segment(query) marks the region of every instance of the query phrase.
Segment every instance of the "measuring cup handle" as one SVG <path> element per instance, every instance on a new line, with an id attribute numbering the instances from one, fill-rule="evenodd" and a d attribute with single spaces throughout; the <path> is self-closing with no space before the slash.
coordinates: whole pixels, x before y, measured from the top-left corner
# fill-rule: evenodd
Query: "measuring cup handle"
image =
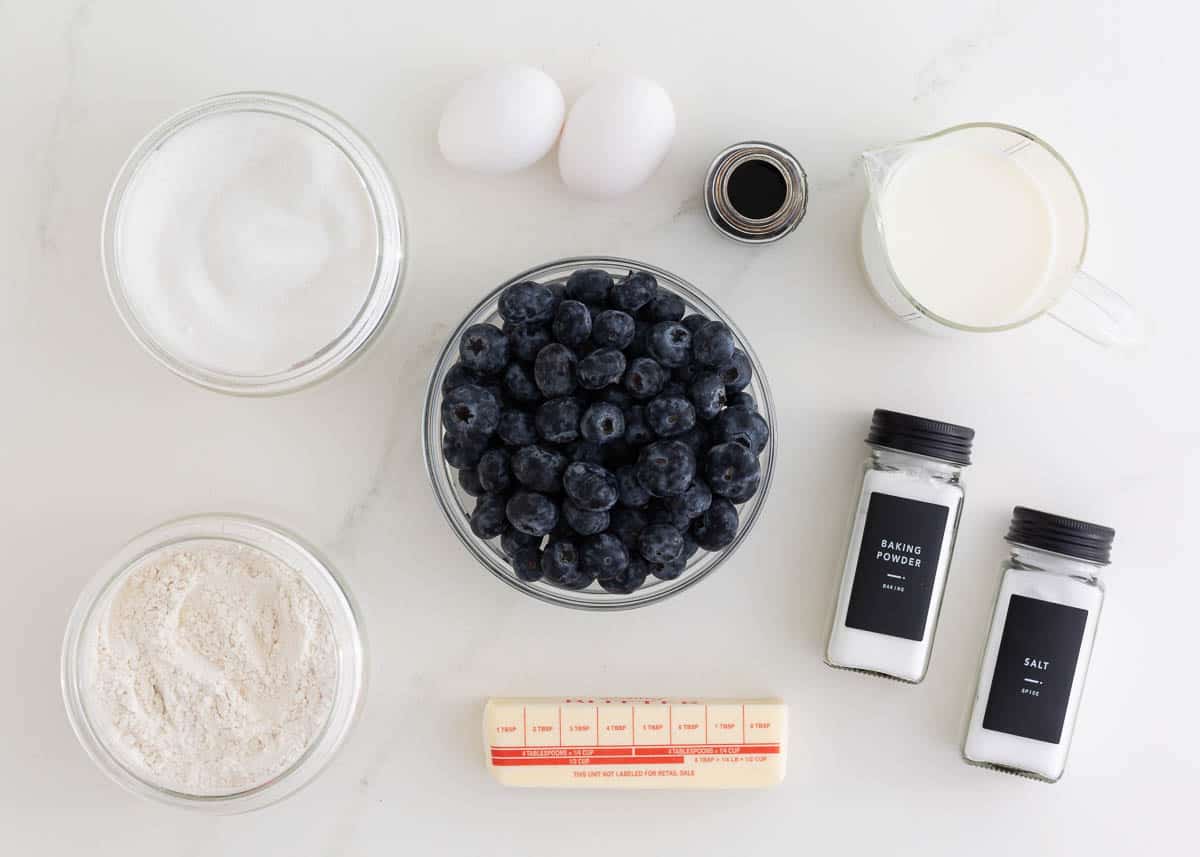
<path id="1" fill-rule="evenodd" d="M 1049 312 L 1056 320 L 1093 341 L 1105 346 L 1134 347 L 1145 339 L 1145 324 L 1140 314 L 1119 294 L 1081 270 L 1075 276 L 1072 286 Z"/>

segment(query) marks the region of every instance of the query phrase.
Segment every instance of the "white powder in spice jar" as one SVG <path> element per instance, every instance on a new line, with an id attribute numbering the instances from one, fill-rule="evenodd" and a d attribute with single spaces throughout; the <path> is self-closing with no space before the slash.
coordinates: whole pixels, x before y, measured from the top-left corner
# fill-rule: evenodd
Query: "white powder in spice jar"
<path id="1" fill-rule="evenodd" d="M 320 733 L 330 713 L 337 677 L 335 645 L 330 620 L 314 591 L 295 569 L 259 549 L 227 542 L 204 540 L 167 548 L 147 558 L 121 581 L 99 620 L 91 654 L 92 670 L 88 691 L 90 713 L 106 745 L 128 769 L 160 787 L 193 795 L 226 795 L 256 787 L 288 769 Z"/>

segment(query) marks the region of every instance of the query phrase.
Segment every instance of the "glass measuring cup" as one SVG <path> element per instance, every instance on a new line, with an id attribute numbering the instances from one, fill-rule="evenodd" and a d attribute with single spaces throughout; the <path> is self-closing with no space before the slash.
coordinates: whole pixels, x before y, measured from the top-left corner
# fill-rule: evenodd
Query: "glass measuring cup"
<path id="1" fill-rule="evenodd" d="M 1088 235 L 1088 212 L 1083 192 L 1071 168 L 1055 150 L 1031 133 L 1012 126 L 995 123 L 972 123 L 952 127 L 934 134 L 862 153 L 862 161 L 869 185 L 869 199 L 863 215 L 861 237 L 864 268 L 872 288 L 883 303 L 902 320 L 928 333 L 999 331 L 1019 327 L 1045 314 L 1101 345 L 1132 346 L 1143 339 L 1143 323 L 1137 312 L 1117 293 L 1081 270 Z M 884 203 L 896 177 L 919 156 L 937 157 L 939 150 L 1003 159 L 1021 170 L 1024 179 L 1032 183 L 1044 204 L 1047 223 L 1048 262 L 1040 285 L 1030 290 L 1029 298 L 1004 318 L 965 321 L 939 313 L 920 297 L 923 284 L 910 276 L 907 282 L 897 273 L 895 240 L 899 240 L 894 212 L 891 223 Z M 976 286 L 987 278 L 966 274 L 962 281 Z M 997 234 L 994 240 L 1001 243 L 1005 236 Z"/>

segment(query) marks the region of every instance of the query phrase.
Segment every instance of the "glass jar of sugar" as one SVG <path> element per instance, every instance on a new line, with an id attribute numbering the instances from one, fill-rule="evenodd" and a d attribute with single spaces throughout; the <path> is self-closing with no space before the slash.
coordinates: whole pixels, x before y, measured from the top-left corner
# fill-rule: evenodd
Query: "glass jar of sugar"
<path id="1" fill-rule="evenodd" d="M 975 430 L 963 426 L 887 410 L 875 410 L 867 442 L 870 452 L 866 461 L 824 660 L 831 666 L 876 674 L 913 683 L 921 682 L 926 673 L 964 498 L 960 475 L 969 462 Z"/>
<path id="2" fill-rule="evenodd" d="M 1056 783 L 1064 772 L 1104 595 L 1099 573 L 1108 564 L 1115 531 L 1108 527 L 1016 506 L 1006 540 L 1013 546 L 1009 560 L 1005 562 L 962 753 L 966 762 Z"/>

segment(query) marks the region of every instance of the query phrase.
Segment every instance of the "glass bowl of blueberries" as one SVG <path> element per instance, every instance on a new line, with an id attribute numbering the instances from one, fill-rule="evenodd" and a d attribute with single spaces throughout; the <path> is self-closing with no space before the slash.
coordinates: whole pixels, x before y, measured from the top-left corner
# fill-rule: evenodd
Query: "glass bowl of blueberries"
<path id="1" fill-rule="evenodd" d="M 673 273 L 638 261 L 607 257 L 565 259 L 522 272 L 497 288 L 472 309 L 446 344 L 431 376 L 424 408 L 423 451 L 435 494 L 449 524 L 469 551 L 500 580 L 542 601 L 582 609 L 624 609 L 650 604 L 693 586 L 727 560 L 751 531 L 769 491 L 775 463 L 775 409 L 763 370 L 743 334 L 712 300 Z"/>

